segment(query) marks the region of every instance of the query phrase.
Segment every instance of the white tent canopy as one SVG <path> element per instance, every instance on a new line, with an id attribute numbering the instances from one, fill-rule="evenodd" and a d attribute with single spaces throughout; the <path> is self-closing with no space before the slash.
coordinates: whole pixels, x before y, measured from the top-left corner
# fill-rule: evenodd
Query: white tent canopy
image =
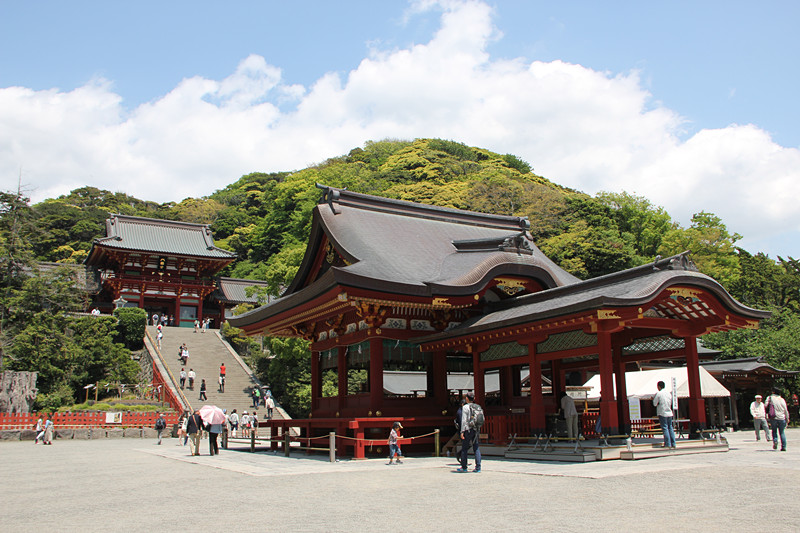
<path id="1" fill-rule="evenodd" d="M 678 398 L 689 398 L 687 367 L 676 367 L 653 370 L 626 373 L 626 382 L 627 396 L 642 399 L 652 398 L 658 390 L 656 385 L 660 380 L 665 382 L 667 389 L 671 389 L 672 378 L 676 377 Z M 722 385 L 704 368 L 700 367 L 699 371 L 701 386 L 701 394 L 703 398 L 730 397 L 730 392 Z M 594 376 L 586 382 L 585 387 L 593 387 L 587 392 L 589 400 L 599 400 L 601 391 L 600 374 Z M 616 381 L 614 381 L 614 392 L 616 397 Z"/>

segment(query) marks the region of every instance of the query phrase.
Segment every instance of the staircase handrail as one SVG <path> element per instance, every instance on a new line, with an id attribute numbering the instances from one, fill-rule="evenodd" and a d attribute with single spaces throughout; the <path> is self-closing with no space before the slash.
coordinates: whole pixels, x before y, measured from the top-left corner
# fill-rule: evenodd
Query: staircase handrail
<path id="1" fill-rule="evenodd" d="M 183 405 L 190 413 L 193 412 L 192 407 L 190 403 L 178 385 L 178 383 L 164 359 L 157 345 L 154 341 L 149 331 L 145 330 L 146 336 L 161 365 L 166 371 L 168 375 L 174 391 L 178 394 Z"/>

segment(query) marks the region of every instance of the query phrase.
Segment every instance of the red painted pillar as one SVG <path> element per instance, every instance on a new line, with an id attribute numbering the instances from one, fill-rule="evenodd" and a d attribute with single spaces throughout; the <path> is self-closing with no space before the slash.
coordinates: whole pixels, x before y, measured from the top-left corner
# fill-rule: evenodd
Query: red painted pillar
<path id="1" fill-rule="evenodd" d="M 384 387 L 383 386 L 383 339 L 379 338 L 371 338 L 369 342 L 370 359 L 369 364 L 370 405 L 370 409 L 374 412 L 380 411 L 383 406 Z"/>
<path id="2" fill-rule="evenodd" d="M 597 334 L 598 339 L 599 359 L 599 364 L 601 387 L 601 397 L 600 406 L 601 424 L 603 433 L 610 435 L 615 435 L 619 434 L 619 427 L 617 405 L 614 394 L 613 363 L 611 340 L 611 334 L 600 330 Z"/>
<path id="3" fill-rule="evenodd" d="M 536 353 L 536 342 L 529 343 L 529 374 L 530 396 L 530 405 L 529 410 L 531 435 L 545 434 L 546 430 L 546 422 L 542 389 L 542 377 L 541 362 Z"/>
<path id="4" fill-rule="evenodd" d="M 473 383 L 475 402 L 482 406 L 485 406 L 485 389 L 484 370 L 480 363 L 480 354 L 482 350 L 476 350 L 473 354 L 473 369 L 474 385 Z"/>
<path id="5" fill-rule="evenodd" d="M 552 376 L 552 380 L 551 387 L 555 398 L 558 402 L 560 396 L 560 392 L 565 391 L 565 382 L 561 362 L 560 360 L 555 360 L 555 359 L 551 361 Z"/>
<path id="6" fill-rule="evenodd" d="M 621 433 L 629 434 L 630 426 L 630 415 L 627 398 L 626 375 L 626 366 L 622 357 L 622 346 L 613 346 L 613 350 L 612 354 L 614 371 L 616 386 L 616 395 L 618 407 L 618 413 Z"/>
<path id="7" fill-rule="evenodd" d="M 339 416 L 342 416 L 344 410 L 346 405 L 348 378 L 348 372 L 346 358 L 347 347 L 343 346 L 339 346 L 338 349 L 337 360 L 338 396 L 337 401 Z"/>
<path id="8" fill-rule="evenodd" d="M 686 351 L 687 369 L 689 396 L 689 415 L 691 427 L 691 433 L 695 433 L 697 430 L 704 429 L 706 425 L 706 421 L 705 404 L 702 395 L 699 372 L 699 361 L 696 337 L 684 337 Z M 675 413 L 675 417 L 678 418 L 678 413 Z"/>

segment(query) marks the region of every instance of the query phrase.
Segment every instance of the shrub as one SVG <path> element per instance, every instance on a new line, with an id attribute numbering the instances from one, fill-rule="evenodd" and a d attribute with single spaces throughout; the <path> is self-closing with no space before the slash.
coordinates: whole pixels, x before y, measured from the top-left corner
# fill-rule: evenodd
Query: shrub
<path id="1" fill-rule="evenodd" d="M 137 350 L 142 349 L 147 320 L 147 313 L 144 309 L 128 307 L 125 308 L 118 308 L 114 310 L 113 315 L 119 320 L 117 341 L 122 343 L 130 350 Z"/>

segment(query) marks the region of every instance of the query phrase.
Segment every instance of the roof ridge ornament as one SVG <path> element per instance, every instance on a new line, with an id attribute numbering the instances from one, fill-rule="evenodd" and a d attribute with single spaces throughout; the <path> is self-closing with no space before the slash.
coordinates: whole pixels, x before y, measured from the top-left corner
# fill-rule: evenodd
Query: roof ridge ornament
<path id="1" fill-rule="evenodd" d="M 333 206 L 334 202 L 338 203 L 340 198 L 340 190 L 318 183 L 316 183 L 315 186 L 323 191 L 320 199 L 318 203 L 327 203 L 334 214 L 339 214 L 342 213 Z M 342 190 L 348 190 L 345 186 Z"/>
<path id="2" fill-rule="evenodd" d="M 512 235 L 505 238 L 498 248 L 500 251 L 521 253 L 528 254 L 532 254 L 533 251 L 526 237 L 526 231 L 523 231 L 518 234 Z"/>
<path id="3" fill-rule="evenodd" d="M 657 255 L 654 260 L 652 268 L 655 270 L 672 270 L 699 271 L 694 262 L 689 259 L 687 255 L 691 253 L 690 249 L 679 254 L 663 259 L 661 255 Z"/>

